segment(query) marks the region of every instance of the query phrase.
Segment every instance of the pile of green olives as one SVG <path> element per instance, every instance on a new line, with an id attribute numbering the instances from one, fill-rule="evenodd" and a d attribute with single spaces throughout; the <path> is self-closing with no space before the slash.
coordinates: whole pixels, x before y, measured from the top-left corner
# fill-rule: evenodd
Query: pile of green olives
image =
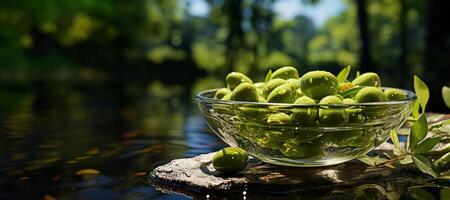
<path id="1" fill-rule="evenodd" d="M 239 107 L 234 114 L 243 122 L 239 132 L 240 136 L 252 142 L 261 147 L 268 148 L 290 158 L 310 158 L 316 156 L 324 156 L 324 149 L 331 147 L 344 147 L 365 148 L 373 142 L 375 134 L 369 134 L 361 129 L 356 129 L 328 132 L 323 129 L 313 129 L 313 127 L 343 127 L 347 125 L 361 124 L 386 114 L 387 110 L 386 106 L 359 106 L 355 103 L 397 101 L 407 99 L 407 95 L 404 91 L 397 89 L 382 89 L 379 75 L 372 72 L 364 73 L 351 80 L 338 81 L 337 77 L 328 71 L 311 71 L 301 75 L 294 66 L 284 66 L 273 71 L 269 71 L 264 82 L 255 82 L 243 73 L 235 72 L 229 73 L 226 77 L 226 88 L 221 88 L 216 91 L 214 98 L 226 101 L 235 101 L 269 103 L 279 103 L 306 106 L 295 106 L 289 110 L 276 108 L 276 104 L 269 104 L 274 106 L 265 108 L 253 107 Z"/>

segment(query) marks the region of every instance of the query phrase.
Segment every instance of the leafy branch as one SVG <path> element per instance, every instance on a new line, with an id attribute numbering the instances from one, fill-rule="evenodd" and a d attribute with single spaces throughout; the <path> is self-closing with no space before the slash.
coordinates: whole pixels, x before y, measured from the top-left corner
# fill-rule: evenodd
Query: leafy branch
<path id="1" fill-rule="evenodd" d="M 421 171 L 434 177 L 439 177 L 439 170 L 446 168 L 449 163 L 450 152 L 433 162 L 425 156 L 440 142 L 440 137 L 427 137 L 428 131 L 442 128 L 450 124 L 450 120 L 446 120 L 439 123 L 428 126 L 427 118 L 425 113 L 425 109 L 429 99 L 429 90 L 426 84 L 418 77 L 414 75 L 414 87 L 417 98 L 412 107 L 411 116 L 408 120 L 412 125 L 405 145 L 401 145 L 397 133 L 393 131 L 390 132 L 390 138 L 395 147 L 394 148 L 392 153 L 385 153 L 386 158 L 377 156 L 375 157 L 370 157 L 366 155 L 358 158 L 360 161 L 373 166 L 384 166 L 392 168 L 399 165 L 409 164 L 413 163 L 414 166 Z"/>

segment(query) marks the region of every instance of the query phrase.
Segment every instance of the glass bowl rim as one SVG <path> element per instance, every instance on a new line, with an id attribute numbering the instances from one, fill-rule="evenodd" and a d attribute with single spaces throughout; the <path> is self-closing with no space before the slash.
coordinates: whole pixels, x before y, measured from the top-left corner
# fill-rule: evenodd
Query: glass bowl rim
<path id="1" fill-rule="evenodd" d="M 204 95 L 216 91 L 222 88 L 217 88 L 213 89 L 205 90 L 198 92 L 195 97 L 196 101 L 200 103 L 208 103 L 219 104 L 234 105 L 257 106 L 270 106 L 293 107 L 314 107 L 319 106 L 342 107 L 359 106 L 394 105 L 399 105 L 409 103 L 413 101 L 417 98 L 414 92 L 404 89 L 389 87 L 379 87 L 385 89 L 397 89 L 402 91 L 407 94 L 408 98 L 401 100 L 392 101 L 378 102 L 355 103 L 349 104 L 322 104 L 318 103 L 314 104 L 305 104 L 283 103 L 277 103 L 259 102 L 237 101 L 228 101 L 219 99 L 215 99 Z"/>

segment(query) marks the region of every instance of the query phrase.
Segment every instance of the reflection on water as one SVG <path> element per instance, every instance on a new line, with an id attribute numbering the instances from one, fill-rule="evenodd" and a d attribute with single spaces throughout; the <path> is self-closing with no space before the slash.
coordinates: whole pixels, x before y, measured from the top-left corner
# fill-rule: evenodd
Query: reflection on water
<path id="1" fill-rule="evenodd" d="M 40 83 L 31 84 L 15 83 L 2 83 L 0 95 L 0 199 L 32 198 L 37 199 L 50 198 L 99 199 L 145 199 L 150 198 L 175 199 L 184 198 L 184 196 L 164 194 L 157 191 L 147 184 L 144 178 L 146 172 L 158 165 L 180 157 L 192 156 L 216 150 L 223 145 L 215 136 L 209 133 L 191 101 L 179 101 L 190 97 L 169 98 L 156 98 L 147 92 L 147 88 L 136 85 L 128 85 L 105 83 L 86 84 L 80 83 Z"/>
<path id="2" fill-rule="evenodd" d="M 194 105 L 188 100 L 192 97 L 188 94 L 180 94 L 175 98 L 169 95 L 150 95 L 147 88 L 138 84 L 98 83 L 37 82 L 33 83 L 0 83 L 0 199 L 156 199 L 182 199 L 187 197 L 182 195 L 161 193 L 148 184 L 145 179 L 146 172 L 175 158 L 188 157 L 217 150 L 225 145 L 216 136 L 210 133 Z M 421 199 L 427 195 L 437 199 L 443 195 L 448 197 L 450 192 L 439 188 L 430 187 L 414 191 L 389 184 L 385 186 L 364 186 L 341 190 L 328 191 L 319 193 L 304 192 L 281 195 L 262 195 L 266 198 L 280 197 L 300 199 L 299 194 L 309 199 L 327 194 L 334 198 L 377 198 L 381 194 L 388 194 L 395 197 L 405 197 L 411 199 Z M 233 197 L 251 199 L 262 197 L 260 191 L 246 191 Z M 201 199 L 210 194 L 201 194 Z"/>

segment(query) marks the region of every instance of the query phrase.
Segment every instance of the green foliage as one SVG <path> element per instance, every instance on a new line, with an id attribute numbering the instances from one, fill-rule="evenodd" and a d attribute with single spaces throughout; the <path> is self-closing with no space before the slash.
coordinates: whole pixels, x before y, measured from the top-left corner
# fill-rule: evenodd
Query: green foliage
<path id="1" fill-rule="evenodd" d="M 342 83 L 346 81 L 351 69 L 351 66 L 348 66 L 346 67 L 340 71 L 336 78 L 337 78 L 338 82 L 341 83 Z"/>
<path id="2" fill-rule="evenodd" d="M 415 76 L 414 77 L 414 89 L 417 96 L 417 100 L 419 101 L 422 111 L 423 114 L 424 112 L 429 99 L 429 95 L 430 95 L 428 87 L 419 77 Z"/>
<path id="3" fill-rule="evenodd" d="M 421 171 L 434 177 L 439 177 L 440 173 L 436 166 L 427 157 L 423 156 L 428 153 L 436 147 L 442 138 L 436 137 L 426 138 L 429 130 L 439 129 L 447 124 L 450 124 L 450 120 L 445 120 L 441 122 L 428 126 L 428 123 L 425 112 L 425 108 L 429 97 L 429 93 L 428 88 L 425 83 L 415 76 L 414 78 L 415 92 L 418 99 L 414 105 L 412 115 L 415 118 L 408 136 L 407 144 L 403 146 L 400 144 L 398 136 L 394 131 L 390 131 L 390 138 L 395 147 L 393 150 L 392 154 L 387 154 L 388 159 L 377 163 L 375 162 L 380 160 L 379 156 L 372 158 L 367 155 L 358 159 L 361 161 L 370 165 L 384 165 L 388 167 L 395 167 L 394 164 L 399 164 L 403 165 L 413 163 L 415 167 Z M 419 113 L 420 106 L 422 109 L 422 113 Z"/>
<path id="4" fill-rule="evenodd" d="M 430 151 L 440 142 L 440 138 L 427 138 L 422 141 L 416 146 L 415 145 L 412 149 L 414 153 L 426 153 Z"/>
<path id="5" fill-rule="evenodd" d="M 409 146 L 413 148 L 421 141 L 425 138 L 428 132 L 428 125 L 425 114 L 422 114 L 419 118 L 413 125 L 411 128 L 411 130 L 409 138 Z"/>
<path id="6" fill-rule="evenodd" d="M 434 166 L 429 159 L 419 154 L 414 154 L 413 157 L 414 164 L 418 167 L 418 169 L 425 173 L 426 173 L 434 177 L 437 177 L 438 175 L 437 169 Z"/>
<path id="7" fill-rule="evenodd" d="M 448 108 L 450 108 L 450 87 L 448 87 L 444 86 L 442 89 L 442 96 L 445 103 Z"/>

